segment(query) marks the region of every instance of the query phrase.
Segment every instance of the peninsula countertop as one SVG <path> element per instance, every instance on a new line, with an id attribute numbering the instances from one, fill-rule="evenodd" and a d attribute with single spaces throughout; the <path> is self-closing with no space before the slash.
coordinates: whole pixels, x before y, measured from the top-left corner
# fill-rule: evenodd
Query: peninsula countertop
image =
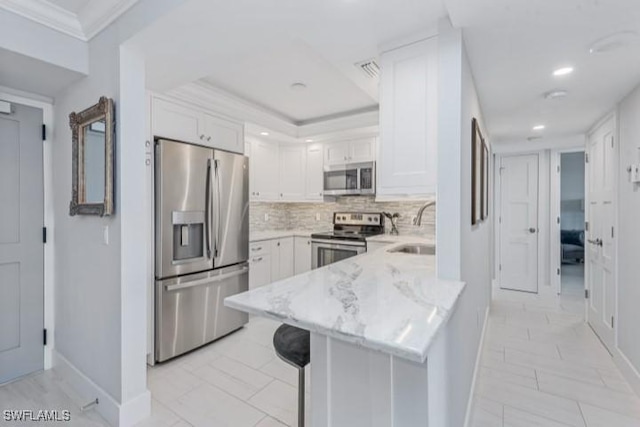
<path id="1" fill-rule="evenodd" d="M 463 282 L 437 279 L 435 275 L 435 256 L 394 253 L 388 251 L 401 244 L 390 245 L 376 251 L 354 257 L 247 292 L 226 298 L 224 305 L 259 316 L 273 319 L 314 332 L 421 363 L 425 361 L 429 348 L 440 329 L 445 325 L 465 286 Z"/>

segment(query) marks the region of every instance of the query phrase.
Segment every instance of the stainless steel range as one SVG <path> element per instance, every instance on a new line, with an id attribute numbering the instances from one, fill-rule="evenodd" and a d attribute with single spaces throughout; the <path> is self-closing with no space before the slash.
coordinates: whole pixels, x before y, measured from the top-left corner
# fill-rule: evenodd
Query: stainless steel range
<path id="1" fill-rule="evenodd" d="M 372 236 L 384 233 L 383 213 L 335 212 L 333 218 L 334 230 L 330 232 L 311 234 L 312 252 L 312 268 L 314 269 L 366 252 L 366 238 Z"/>

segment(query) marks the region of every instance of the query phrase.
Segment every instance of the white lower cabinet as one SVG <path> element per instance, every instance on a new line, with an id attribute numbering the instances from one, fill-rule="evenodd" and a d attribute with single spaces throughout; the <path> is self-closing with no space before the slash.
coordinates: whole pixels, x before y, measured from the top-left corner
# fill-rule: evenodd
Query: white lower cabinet
<path id="1" fill-rule="evenodd" d="M 249 261 L 250 265 L 249 280 L 249 289 L 254 289 L 272 282 L 271 246 L 269 241 L 264 242 L 256 242 L 250 244 L 250 256 Z"/>
<path id="2" fill-rule="evenodd" d="M 312 259 L 311 246 L 311 241 L 310 237 L 294 237 L 294 253 L 295 251 L 294 260 L 295 264 L 294 271 L 296 275 L 301 274 L 307 272 L 311 270 Z"/>
<path id="3" fill-rule="evenodd" d="M 271 240 L 271 260 L 272 282 L 279 281 L 294 275 L 294 262 L 293 237 L 284 238 Z"/>

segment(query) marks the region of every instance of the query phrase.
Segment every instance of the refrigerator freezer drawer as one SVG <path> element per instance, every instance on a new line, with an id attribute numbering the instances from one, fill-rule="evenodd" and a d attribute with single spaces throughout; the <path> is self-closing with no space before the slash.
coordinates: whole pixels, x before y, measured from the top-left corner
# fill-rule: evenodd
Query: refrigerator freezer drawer
<path id="1" fill-rule="evenodd" d="M 199 347 L 242 327 L 248 320 L 248 314 L 223 306 L 225 298 L 248 290 L 248 263 L 242 264 L 205 273 L 190 275 L 156 282 L 156 342 L 155 357 L 159 363 Z"/>

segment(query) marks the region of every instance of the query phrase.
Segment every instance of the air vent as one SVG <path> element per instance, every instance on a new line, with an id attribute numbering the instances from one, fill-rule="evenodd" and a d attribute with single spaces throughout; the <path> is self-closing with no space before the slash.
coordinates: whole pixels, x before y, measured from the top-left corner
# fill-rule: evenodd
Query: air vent
<path id="1" fill-rule="evenodd" d="M 378 79 L 380 70 L 379 66 L 375 60 L 376 59 L 368 59 L 370 60 L 363 61 L 355 64 L 355 66 L 361 70 L 368 78 Z"/>

